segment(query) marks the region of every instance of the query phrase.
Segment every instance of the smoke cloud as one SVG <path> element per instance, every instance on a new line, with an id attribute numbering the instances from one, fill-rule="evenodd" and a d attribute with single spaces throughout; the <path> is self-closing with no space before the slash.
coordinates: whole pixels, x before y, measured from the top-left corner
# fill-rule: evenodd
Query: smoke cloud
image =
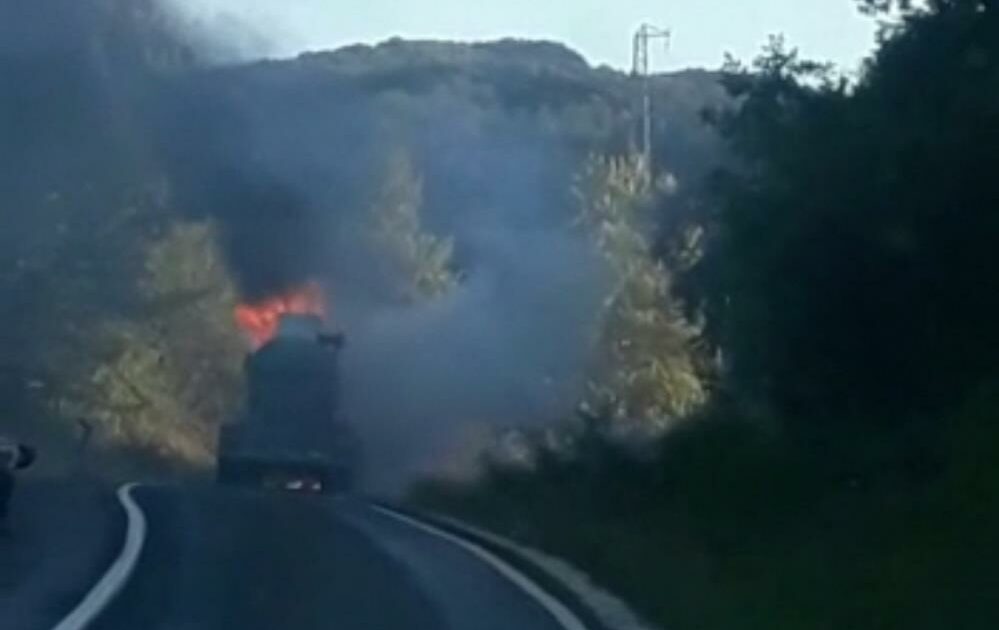
<path id="1" fill-rule="evenodd" d="M 342 356 L 344 412 L 364 436 L 370 481 L 379 488 L 397 488 L 410 475 L 451 465 L 455 444 L 481 428 L 547 423 L 569 415 L 580 393 L 587 350 L 606 287 L 601 266 L 585 239 L 570 227 L 575 209 L 567 188 L 585 148 L 577 136 L 552 129 L 553 109 L 596 99 L 583 84 L 529 73 L 534 85 L 505 67 L 482 64 L 469 74 L 435 60 L 410 60 L 396 42 L 377 49 L 357 48 L 334 55 L 310 55 L 293 60 L 234 63 L 265 46 L 255 34 L 237 34 L 236 22 L 199 24 L 170 4 L 120 0 L 0 0 L 0 82 L 20 86 L 2 101 L 24 124 L 12 124 L 0 179 L 15 200 L 18 186 L 37 177 L 116 181 L 162 171 L 170 184 L 172 205 L 185 216 L 217 218 L 228 263 L 247 299 L 256 299 L 315 278 L 332 295 L 334 320 L 349 339 Z M 396 147 L 411 153 L 425 183 L 423 219 L 430 232 L 454 238 L 462 282 L 445 298 L 416 304 L 402 303 L 385 288 L 370 237 L 372 197 L 385 156 Z M 564 65 L 566 75 L 591 72 L 580 58 L 554 45 L 536 43 L 539 60 Z M 535 90 L 552 105 L 526 105 L 521 89 Z M 29 191 L 34 196 L 46 186 L 36 181 Z M 485 48 L 462 51 L 470 60 Z"/>
<path id="2" fill-rule="evenodd" d="M 600 266 L 581 236 L 571 231 L 572 206 L 567 187 L 574 164 L 566 148 L 503 111 L 485 112 L 471 101 L 408 100 L 403 120 L 397 102 L 357 87 L 305 59 L 287 65 L 267 64 L 206 72 L 179 105 L 187 112 L 167 117 L 194 125 L 170 134 L 169 150 L 187 207 L 221 219 L 230 262 L 248 296 L 262 296 L 316 277 L 331 291 L 335 323 L 347 333 L 348 344 L 342 355 L 343 411 L 363 435 L 369 482 L 379 489 L 394 488 L 414 473 L 450 467 L 467 436 L 490 428 L 542 423 L 566 417 L 578 399 L 585 356 L 603 288 Z M 371 191 L 378 187 L 384 155 L 398 146 L 411 152 L 425 182 L 424 220 L 431 231 L 454 238 L 463 281 L 445 298 L 424 303 L 404 304 L 386 288 L 377 263 L 381 253 L 372 247 Z"/>

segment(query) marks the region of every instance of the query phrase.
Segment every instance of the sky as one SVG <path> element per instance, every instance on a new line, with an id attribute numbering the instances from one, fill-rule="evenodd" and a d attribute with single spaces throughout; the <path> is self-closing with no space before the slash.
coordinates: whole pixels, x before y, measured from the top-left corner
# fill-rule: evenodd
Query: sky
<path id="1" fill-rule="evenodd" d="M 291 56 L 307 50 L 330 49 L 356 43 L 375 43 L 395 36 L 422 39 L 485 40 L 507 37 L 556 40 L 582 53 L 594 65 L 607 64 L 617 68 L 631 67 L 631 36 L 640 24 L 647 23 L 672 30 L 673 40 L 668 54 L 660 44 L 653 52 L 652 65 L 657 71 L 696 67 L 716 68 L 728 51 L 744 61 L 752 59 L 771 34 L 781 33 L 808 58 L 834 62 L 844 71 L 852 71 L 873 46 L 876 24 L 857 12 L 855 0 L 370 0 L 167 0 L 182 5 L 192 16 L 232 28 L 237 22 L 268 43 L 268 56 Z"/>

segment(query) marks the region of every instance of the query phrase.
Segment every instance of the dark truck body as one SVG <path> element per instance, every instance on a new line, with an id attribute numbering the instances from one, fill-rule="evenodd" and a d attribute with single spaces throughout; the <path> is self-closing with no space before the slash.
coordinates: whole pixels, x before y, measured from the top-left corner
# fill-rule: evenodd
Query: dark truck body
<path id="1" fill-rule="evenodd" d="M 219 436 L 217 478 L 221 483 L 317 492 L 341 492 L 351 489 L 357 457 L 357 446 L 353 431 L 338 413 L 337 355 L 340 345 L 339 338 L 321 334 L 321 320 L 308 316 L 284 316 L 276 337 L 247 358 L 246 370 L 248 398 L 245 411 L 237 422 L 223 426 Z"/>

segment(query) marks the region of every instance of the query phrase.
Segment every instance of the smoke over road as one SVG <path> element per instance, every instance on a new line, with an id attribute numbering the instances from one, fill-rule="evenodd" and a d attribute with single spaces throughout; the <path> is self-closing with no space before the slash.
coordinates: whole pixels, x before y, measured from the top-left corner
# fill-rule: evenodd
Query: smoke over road
<path id="1" fill-rule="evenodd" d="M 476 432 L 469 429 L 551 421 L 570 412 L 581 385 L 581 367 L 602 291 L 600 266 L 570 227 L 573 211 L 567 187 L 579 153 L 529 109 L 481 96 L 491 80 L 503 80 L 503 67 L 471 87 L 458 69 L 428 58 L 402 67 L 393 58 L 364 72 L 349 66 L 361 59 L 394 50 L 355 49 L 340 55 L 315 55 L 284 62 L 232 63 L 255 35 L 233 36 L 232 20 L 221 31 L 176 12 L 171 4 L 114 0 L 47 0 L 29 3 L 4 0 L 0 3 L 0 80 L 17 88 L 8 100 L 11 139 L 4 157 L 9 200 L 17 198 L 19 177 L 29 173 L 25 163 L 43 167 L 41 176 L 62 182 L 71 177 L 83 187 L 163 177 L 168 187 L 167 203 L 181 216 L 216 218 L 226 259 L 246 299 L 257 300 L 314 280 L 331 296 L 333 321 L 348 334 L 343 358 L 345 411 L 364 433 L 373 480 L 382 487 L 396 485 L 407 473 L 448 465 L 454 442 Z M 408 302 L 391 293 L 378 263 L 381 253 L 371 244 L 372 209 L 386 155 L 401 149 L 411 155 L 424 185 L 422 219 L 428 231 L 455 240 L 455 265 L 463 280 L 439 300 Z M 18 132 L 24 137 L 23 152 L 16 154 Z M 36 196 L 43 183 L 24 194 Z"/>
<path id="2" fill-rule="evenodd" d="M 472 99 L 402 96 L 397 85 L 373 88 L 329 69 L 327 59 L 309 58 L 283 65 L 273 63 L 205 69 L 189 77 L 167 98 L 176 113 L 167 114 L 166 152 L 184 208 L 220 219 L 228 258 L 247 296 L 255 300 L 316 279 L 331 297 L 333 322 L 347 333 L 348 345 L 342 356 L 344 411 L 360 430 L 366 443 L 368 479 L 381 488 L 395 486 L 411 472 L 450 466 L 467 439 L 492 427 L 542 423 L 566 417 L 582 389 L 581 372 L 601 293 L 600 266 L 570 227 L 573 214 L 567 188 L 574 163 L 565 147 L 513 113 L 481 107 Z M 377 263 L 384 254 L 373 247 L 371 209 L 386 154 L 400 148 L 411 154 L 424 183 L 423 219 L 432 233 L 453 237 L 462 280 L 451 293 L 435 301 L 404 302 L 389 290 Z"/>
<path id="3" fill-rule="evenodd" d="M 582 371 L 604 287 L 599 263 L 571 225 L 574 213 L 568 187 L 581 153 L 522 108 L 483 102 L 473 89 L 466 92 L 433 61 L 399 67 L 393 62 L 356 77 L 348 67 L 351 59 L 315 54 L 284 65 L 271 62 L 207 70 L 193 79 L 195 97 L 181 104 L 195 109 L 172 119 L 196 122 L 187 142 L 171 144 L 171 152 L 181 157 L 195 204 L 209 200 L 203 211 L 223 219 L 228 255 L 248 295 L 264 295 L 315 278 L 332 296 L 332 317 L 349 339 L 342 366 L 345 413 L 358 425 L 367 446 L 369 479 L 379 487 L 394 486 L 411 472 L 449 468 L 462 449 L 493 427 L 547 423 L 569 415 L 582 390 Z M 424 186 L 423 220 L 432 233 L 455 238 L 456 260 L 462 279 L 455 290 L 439 300 L 407 304 L 390 293 L 376 263 L 382 254 L 370 246 L 371 208 L 386 155 L 399 148 L 411 154 Z M 503 80 L 501 69 L 483 81 Z"/>

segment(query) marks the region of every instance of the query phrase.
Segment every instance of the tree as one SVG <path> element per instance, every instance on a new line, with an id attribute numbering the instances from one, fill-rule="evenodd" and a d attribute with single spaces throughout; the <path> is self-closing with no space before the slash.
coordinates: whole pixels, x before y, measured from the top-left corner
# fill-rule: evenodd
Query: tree
<path id="1" fill-rule="evenodd" d="M 371 209 L 373 220 L 372 240 L 384 257 L 386 272 L 400 297 L 407 302 L 413 303 L 440 297 L 452 290 L 458 282 L 458 275 L 453 264 L 454 244 L 453 239 L 440 237 L 426 231 L 423 226 L 420 213 L 423 203 L 423 184 L 408 153 L 397 149 L 387 159 L 384 176 Z"/>
<path id="2" fill-rule="evenodd" d="M 649 230 L 649 211 L 669 189 L 669 179 L 653 183 L 639 156 L 592 157 L 586 164 L 577 182 L 575 194 L 579 204 L 578 222 L 586 230 L 606 264 L 611 287 L 604 304 L 596 339 L 596 350 L 589 396 L 585 406 L 598 415 L 605 415 L 620 422 L 631 422 L 657 431 L 688 414 L 706 400 L 706 389 L 696 359 L 700 327 L 685 317 L 680 301 L 674 296 L 672 275 L 663 263 L 656 258 L 646 234 Z"/>
<path id="3" fill-rule="evenodd" d="M 953 402 L 999 370 L 992 348 L 999 347 L 999 256 L 992 242 L 999 228 L 995 205 L 999 190 L 986 165 L 999 161 L 999 92 L 999 13 L 990 3 L 953 0 L 908 13 L 899 29 L 889 32 L 857 86 L 837 82 L 819 65 L 800 62 L 795 54 L 775 45 L 751 71 L 735 70 L 727 83 L 742 105 L 720 123 L 742 164 L 717 178 L 721 210 L 719 239 L 710 257 L 717 270 L 712 313 L 724 321 L 724 342 L 732 358 L 732 384 L 747 395 L 774 402 L 787 416 L 811 425 L 824 418 L 835 423 L 862 416 L 865 422 L 892 424 Z"/>
<path id="4" fill-rule="evenodd" d="M 134 317 L 105 320 L 94 333 L 94 347 L 102 349 L 102 358 L 83 375 L 84 381 L 73 388 L 77 395 L 65 403 L 76 414 L 96 421 L 101 439 L 110 446 L 137 448 L 176 461 L 198 464 L 208 462 L 218 425 L 235 413 L 241 391 L 240 360 L 245 348 L 231 320 L 236 293 L 215 245 L 214 229 L 210 223 L 176 223 L 147 245 L 143 275 L 137 288 L 141 305 Z"/>

